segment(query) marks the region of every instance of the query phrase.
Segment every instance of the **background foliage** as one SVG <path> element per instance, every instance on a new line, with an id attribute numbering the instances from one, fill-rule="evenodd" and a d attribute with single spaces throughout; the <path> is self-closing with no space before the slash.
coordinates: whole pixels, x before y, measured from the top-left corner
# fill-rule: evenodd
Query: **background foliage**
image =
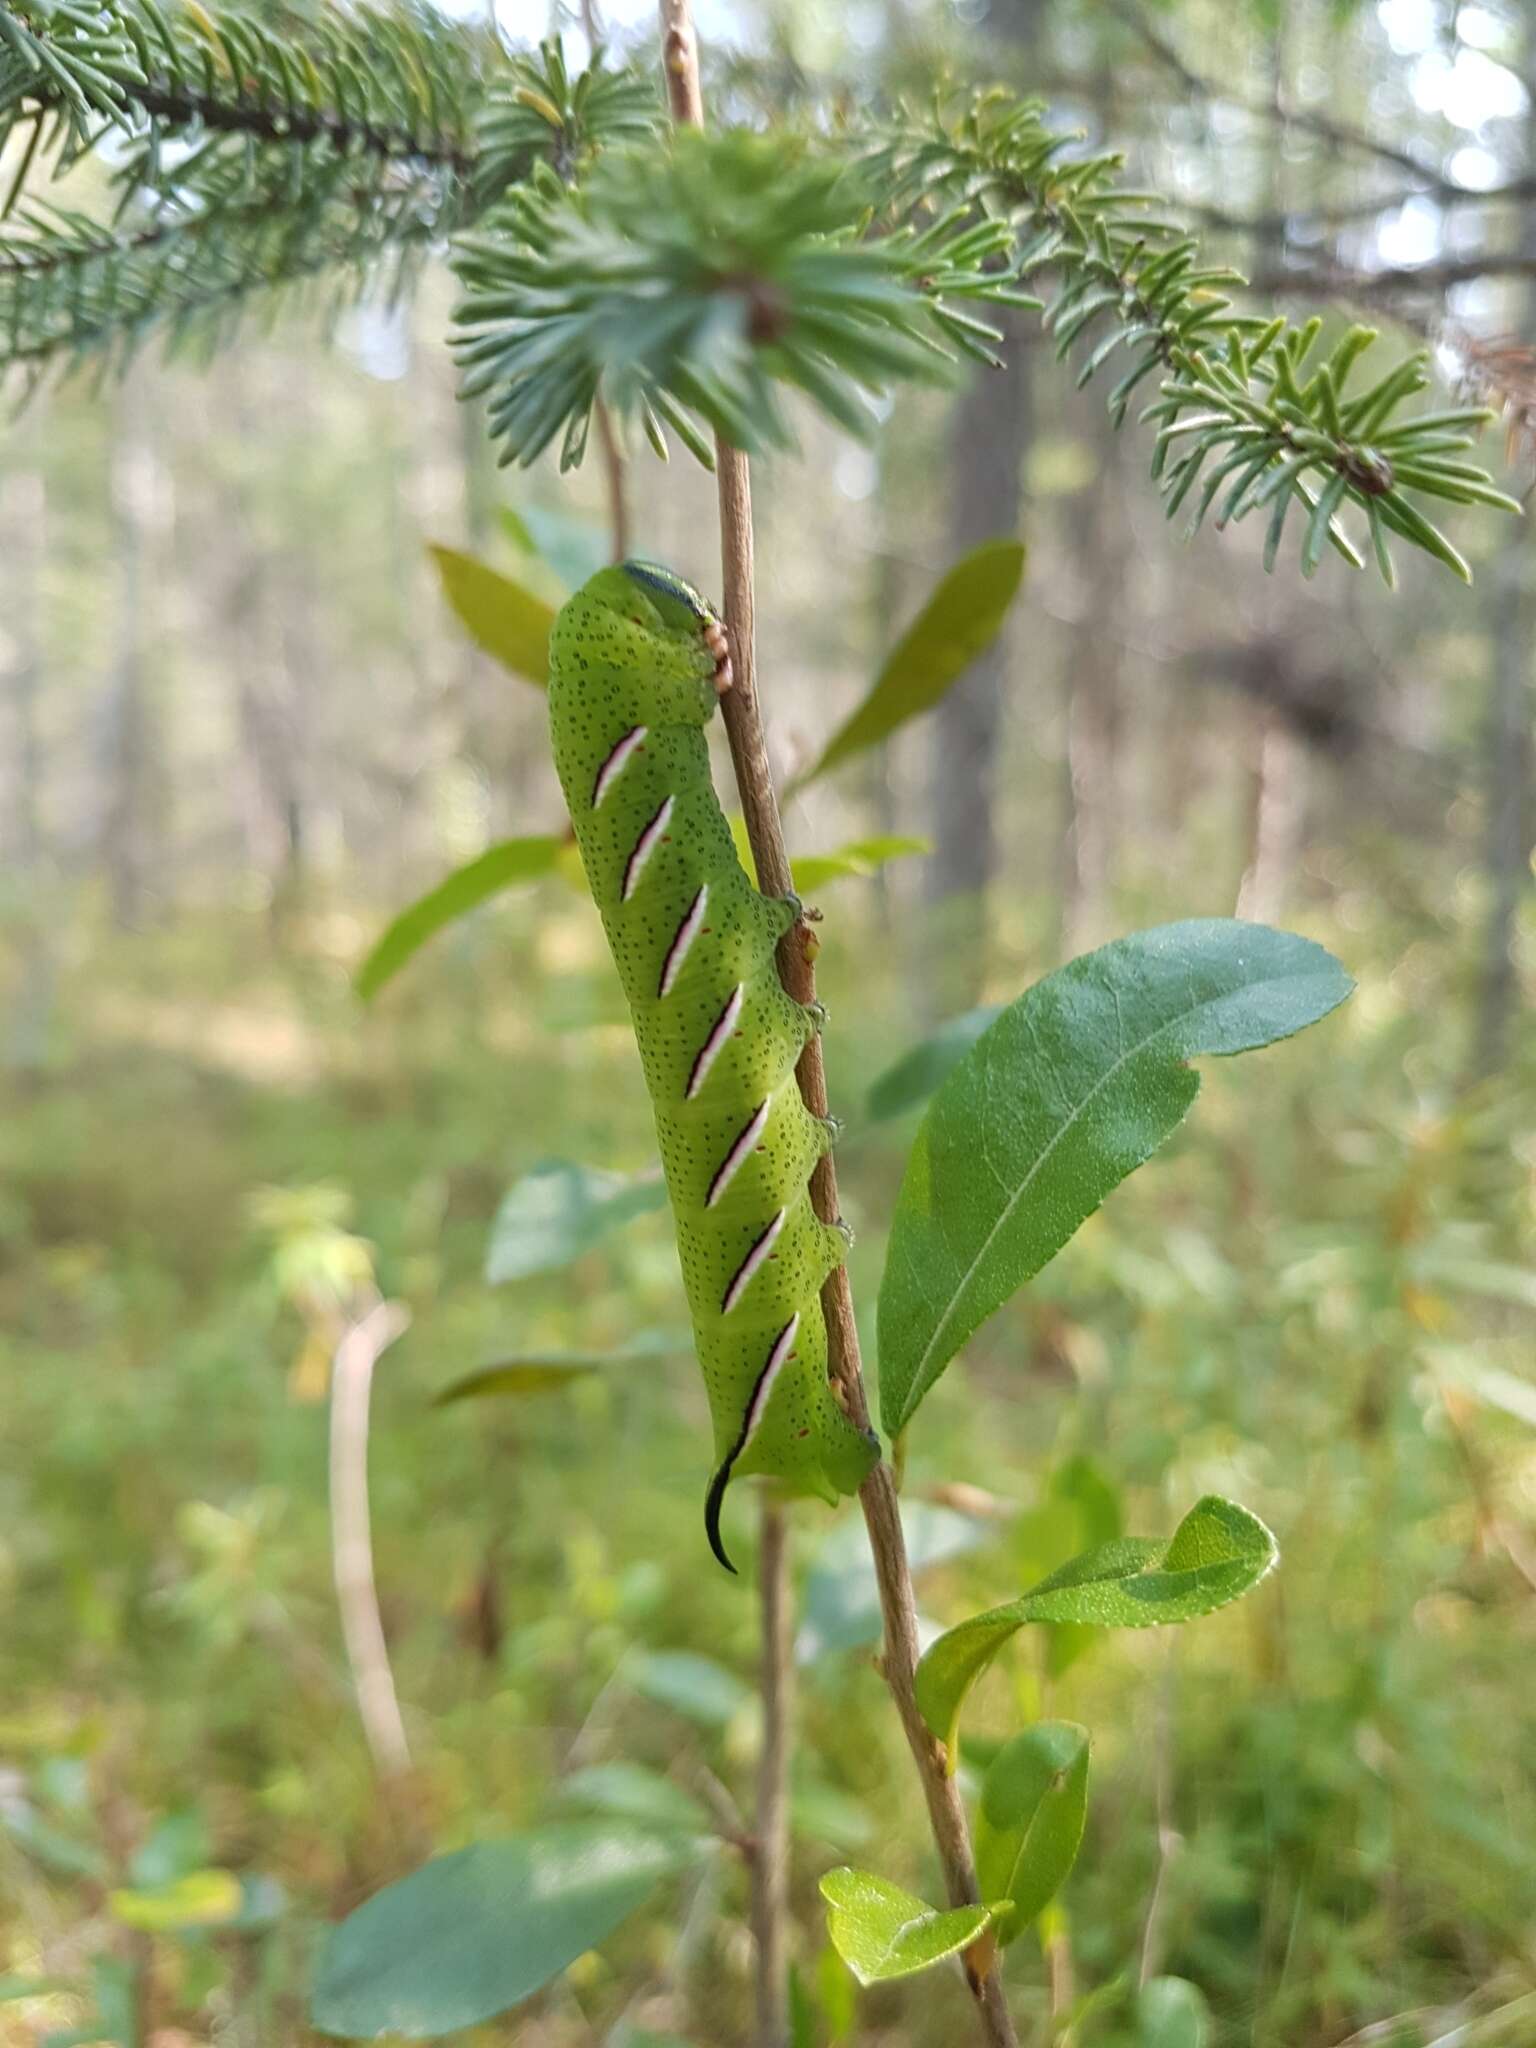
<path id="1" fill-rule="evenodd" d="M 453 290 L 428 269 L 417 305 L 344 311 L 333 354 L 289 324 L 193 378 L 145 360 L 105 395 L 77 382 L 28 411 L 0 450 L 3 1191 L 0 1195 L 0 1628 L 0 2038 L 298 2041 L 318 1929 L 437 1846 L 669 1801 L 674 1828 L 697 1829 L 706 1771 L 741 1795 L 754 1751 L 751 1606 L 697 1561 L 700 1414 L 638 1080 L 591 911 L 555 872 L 444 933 L 364 1010 L 351 978 L 399 907 L 496 841 L 559 835 L 538 693 L 475 650 L 442 600 L 424 542 L 471 551 L 552 604 L 604 550 L 601 472 L 493 479 L 440 347 Z M 1519 2044 L 1536 2014 L 1531 1716 L 1533 1043 L 1518 1006 L 1529 983 L 1529 549 L 1518 524 L 1450 512 L 1447 532 L 1481 574 L 1470 604 L 1419 554 L 1394 601 L 1363 578 L 1262 571 L 1263 530 L 1178 547 L 1129 441 L 1034 342 L 964 395 L 915 394 L 869 447 L 793 412 L 802 458 L 758 466 L 763 636 L 782 763 L 811 772 L 944 572 L 972 542 L 1026 532 L 1028 579 L 1000 655 L 878 753 L 830 764 L 791 806 L 798 855 L 902 836 L 935 846 L 823 885 L 833 1093 L 865 1302 L 913 1124 L 886 1072 L 945 1019 L 1012 997 L 1068 953 L 1137 924 L 1245 907 L 1325 941 L 1361 984 L 1354 1004 L 1312 1038 L 1207 1077 L 1202 1113 L 981 1336 L 927 1405 L 906 1483 L 925 1610 L 945 1625 L 1123 1532 L 1166 1535 L 1202 1493 L 1241 1497 L 1283 1538 L 1284 1571 L 1197 1631 L 1087 1645 L 1064 1624 L 999 1664 L 975 1699 L 973 1771 L 1031 1714 L 1095 1730 L 1088 1845 L 1058 1917 L 1016 1947 L 1017 2001 L 1041 2039 L 1072 2013 L 1084 2048 L 1184 2025 L 1177 1989 L 1136 2010 L 1137 1974 L 1186 1979 L 1211 2006 L 1210 2042 L 1334 2048 L 1353 2037 Z M 1149 28 L 1060 4 L 980 26 L 919 7 L 848 18 L 742 9 L 733 104 L 837 94 L 885 36 L 893 87 L 949 54 L 1047 93 L 1053 122 L 1132 141 L 1132 171 L 1202 223 L 1220 260 L 1400 313 L 1518 429 L 1526 319 L 1520 200 L 1481 191 L 1528 175 L 1523 26 L 1497 9 L 1175 9 Z M 412 1306 L 414 1328 L 380 1368 L 373 1451 L 379 1575 L 417 1767 L 404 1809 L 381 1803 L 351 1716 L 326 1564 L 324 1374 L 291 1261 L 313 1235 Z M 852 1861 L 936 1895 L 869 1648 L 876 1631 L 858 1529 L 812 1511 L 799 1528 L 805 1753 L 796 1790 L 798 1923 L 819 1929 L 818 1877 Z M 728 2039 L 749 2009 L 737 1863 L 714 1851 L 489 2040 Z M 966 2017 L 941 1976 L 853 1997 L 807 1933 L 798 1954 L 811 2039 L 960 2040 Z M 626 1223 L 486 1284 L 497 1214 L 552 1159 L 598 1174 Z M 638 451 L 632 480 L 645 548 L 711 584 L 707 478 Z M 424 128 L 386 189 L 435 238 L 442 192 Z M 437 1393 L 494 1364 L 539 1393 L 432 1409 Z M 992 703 L 997 723 L 957 810 L 938 781 Z M 994 491 L 987 458 L 1013 447 L 1028 518 Z M 341 232 L 320 149 L 315 233 Z M 513 100 L 497 146 L 527 146 Z"/>

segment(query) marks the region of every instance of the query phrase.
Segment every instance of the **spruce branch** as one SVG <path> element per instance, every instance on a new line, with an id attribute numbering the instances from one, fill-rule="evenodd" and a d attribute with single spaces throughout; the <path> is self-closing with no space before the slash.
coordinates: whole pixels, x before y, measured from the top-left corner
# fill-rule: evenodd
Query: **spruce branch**
<path id="1" fill-rule="evenodd" d="M 994 91 L 938 98 L 925 119 L 907 114 L 878 139 L 864 162 L 898 218 L 921 220 L 960 203 L 1013 224 L 1020 274 L 1052 273 L 1056 286 L 1044 318 L 1060 359 L 1083 347 L 1077 383 L 1085 386 L 1120 349 L 1132 359 L 1109 394 L 1110 416 L 1121 425 L 1137 388 L 1156 375 L 1158 396 L 1138 417 L 1158 429 L 1152 465 L 1171 519 L 1190 501 L 1189 536 L 1213 513 L 1217 527 L 1267 509 L 1266 567 L 1273 567 L 1292 502 L 1304 507 L 1301 570 L 1310 576 L 1328 545 L 1356 567 L 1364 560 L 1338 515 L 1346 504 L 1364 511 L 1376 562 L 1389 585 L 1395 579 L 1386 536 L 1396 534 L 1468 578 L 1464 559 L 1415 502 L 1415 497 L 1520 509 L 1480 468 L 1462 459 L 1489 413 L 1474 406 L 1404 418 L 1402 406 L 1431 382 L 1427 354 L 1412 353 L 1363 389 L 1346 389 L 1377 331 L 1352 325 L 1323 360 L 1316 359 L 1321 318 L 1300 325 L 1235 307 L 1241 274 L 1203 261 L 1197 237 L 1155 212 L 1152 196 L 1122 186 L 1118 154 L 1068 155 L 1079 138 L 1046 128 L 1040 104 Z"/>
<path id="2" fill-rule="evenodd" d="M 0 15 L 0 145 L 19 123 L 61 123 L 68 158 L 99 143 L 109 129 L 157 135 L 186 130 L 242 135 L 260 143 L 326 143 L 333 151 L 445 166 L 466 175 L 471 161 L 471 121 L 481 99 L 480 79 L 495 45 L 486 31 L 457 25 L 418 0 L 401 0 L 387 11 L 359 7 L 345 11 L 281 9 L 262 20 L 230 10 L 211 15 L 197 0 L 162 7 L 157 0 L 5 0 Z"/>
<path id="3" fill-rule="evenodd" d="M 516 59 L 413 7 L 399 21 L 367 16 L 296 33 L 292 44 L 232 16 L 215 23 L 189 0 L 172 19 L 151 0 L 130 0 L 115 17 L 122 34 L 109 51 L 117 82 L 93 59 L 89 83 L 98 95 L 70 130 L 83 93 L 66 94 L 64 57 L 78 59 L 79 10 L 68 13 L 52 69 L 29 30 L 0 45 L 15 57 L 13 99 L 0 102 L 0 124 L 32 125 L 0 233 L 0 360 L 36 375 L 90 358 L 125 358 L 155 329 L 177 342 L 192 328 L 211 342 L 233 331 L 233 313 L 261 291 L 329 279 L 328 303 L 346 304 L 381 284 L 395 292 L 507 182 L 541 165 L 574 168 L 607 139 L 642 135 L 660 114 L 656 89 L 631 72 L 607 72 L 600 57 L 572 79 L 556 42 Z M 115 203 L 108 219 L 18 196 L 45 136 L 73 159 L 99 149 Z M 146 20 L 160 24 L 158 53 L 134 38 Z M 313 93 L 329 79 L 336 88 L 325 105 Z M 60 16 L 52 0 L 22 0 Z M 281 55 L 283 103 L 272 75 Z"/>
<path id="4" fill-rule="evenodd" d="M 471 180 L 478 200 L 484 205 L 502 197 L 509 188 L 526 180 L 538 164 L 545 163 L 566 183 L 604 147 L 646 141 L 660 132 L 663 109 L 653 81 L 633 69 L 607 70 L 601 46 L 594 51 L 591 64 L 572 79 L 558 38 L 544 41 L 537 55 L 512 59 L 506 76 L 491 84 L 475 125 L 476 156 Z"/>
<path id="5" fill-rule="evenodd" d="M 870 195 L 843 167 L 800 138 L 683 129 L 668 147 L 607 151 L 574 187 L 543 169 L 456 245 L 454 265 L 466 291 L 454 317 L 465 396 L 488 394 L 491 424 L 506 461 L 531 462 L 562 432 L 562 467 L 582 459 L 590 409 L 600 388 L 621 421 L 639 423 L 663 456 L 668 425 L 701 461 L 709 462 L 708 428 L 749 454 L 794 445 L 780 394 L 797 388 L 846 431 L 867 439 L 878 424 L 867 397 L 899 379 L 946 382 L 965 356 L 994 364 L 998 330 L 965 308 L 974 301 L 1039 306 L 995 266 L 1012 239 L 1006 224 L 954 215 L 876 235 L 860 233 Z"/>
<path id="6" fill-rule="evenodd" d="M 599 396 L 620 456 L 638 426 L 663 456 L 671 433 L 707 464 L 714 435 L 750 453 L 792 445 L 785 397 L 797 392 L 847 432 L 866 438 L 877 424 L 870 398 L 900 381 L 945 382 L 966 360 L 997 361 L 987 304 L 1038 306 L 1020 279 L 1050 278 L 1046 326 L 1084 384 L 1123 354 L 1108 404 L 1118 425 L 1140 391 L 1167 513 L 1220 527 L 1264 511 L 1271 567 L 1295 505 L 1305 575 L 1329 546 L 1358 567 L 1363 557 L 1341 514 L 1363 512 L 1375 561 L 1390 582 L 1393 536 L 1468 574 L 1424 504 L 1516 506 L 1467 455 L 1487 411 L 1474 405 L 1412 416 L 1404 408 L 1430 381 L 1423 351 L 1368 382 L 1361 367 L 1375 330 L 1353 325 L 1323 354 L 1320 319 L 1292 323 L 1241 307 L 1239 273 L 1208 262 L 1182 221 L 1122 182 L 1119 156 L 1078 152 L 1075 137 L 1048 129 L 1040 105 L 1001 90 L 939 96 L 924 114 L 902 110 L 875 132 L 661 134 L 659 93 L 643 76 L 594 63 L 573 78 L 555 41 L 516 57 L 489 28 L 452 23 L 418 0 L 384 10 L 211 14 L 191 0 L 0 0 L 0 146 L 11 141 L 17 165 L 0 216 L 0 361 L 38 368 L 131 349 L 148 331 L 228 333 L 228 312 L 261 290 L 334 275 L 341 294 L 358 294 L 393 267 L 396 285 L 453 236 L 463 293 L 453 340 L 467 395 L 485 393 L 504 460 L 528 462 L 557 440 L 564 467 L 580 462 Z M 106 161 L 118 206 L 110 226 L 26 198 L 42 162 L 67 170 L 87 154 Z"/>
<path id="7" fill-rule="evenodd" d="M 209 347 L 229 339 L 252 297 L 270 296 L 275 311 L 286 288 L 323 289 L 328 303 L 340 307 L 383 284 L 387 296 L 399 296 L 434 239 L 435 196 L 408 184 L 392 192 L 349 189 L 331 202 L 289 216 L 262 192 L 209 209 L 185 209 L 169 203 L 132 226 L 112 226 L 60 208 L 27 208 L 0 241 L 0 358 L 37 376 L 51 368 L 69 370 L 92 358 L 109 366 L 126 361 L 152 332 L 174 345 L 194 339 Z"/>

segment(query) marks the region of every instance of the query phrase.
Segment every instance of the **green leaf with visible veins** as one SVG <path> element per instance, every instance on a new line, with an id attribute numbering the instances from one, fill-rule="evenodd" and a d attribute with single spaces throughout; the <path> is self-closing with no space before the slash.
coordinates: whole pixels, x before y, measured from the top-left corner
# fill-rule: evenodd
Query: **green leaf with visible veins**
<path id="1" fill-rule="evenodd" d="M 548 641 L 555 614 L 549 604 L 522 585 L 474 557 L 446 546 L 432 545 L 429 550 L 436 564 L 447 601 L 474 642 L 508 671 L 539 688 L 548 687 Z"/>
<path id="2" fill-rule="evenodd" d="M 1112 1629 L 1177 1624 L 1201 1617 L 1240 1597 L 1263 1579 L 1278 1560 L 1278 1547 L 1271 1532 L 1258 1518 L 1234 1503 L 1212 1494 L 1197 1502 L 1167 1543 L 1125 1537 L 1097 1547 L 1050 1574 L 1019 1599 L 971 1618 L 935 1641 L 920 1660 L 913 1685 L 919 1706 L 932 1731 L 946 1741 L 954 1757 L 957 1718 L 967 1694 L 1007 1641 L 1028 1623 L 1076 1623 Z"/>
<path id="3" fill-rule="evenodd" d="M 1121 1180 L 1146 1160 L 1182 1121 L 1201 1085 L 1187 1062 L 1199 1054 L 1232 1054 L 1270 1044 L 1325 1016 L 1354 986 L 1332 955 L 1306 939 L 1236 920 L 1198 920 L 1162 927 L 1113 942 L 1051 974 L 1004 1011 L 944 1080 L 920 1124 L 907 1165 L 891 1233 L 878 1304 L 881 1418 L 886 1434 L 896 1437 L 966 1340 L 1020 1285 L 1038 1272 Z"/>
<path id="4" fill-rule="evenodd" d="M 694 1847 L 675 1834 L 666 1840 L 606 1823 L 569 1823 L 474 1846 L 434 1860 L 378 1893 L 331 1931 L 323 1949 L 311 2005 L 311 2021 L 322 2032 L 359 2039 L 391 2034 L 423 2040 L 477 2025 L 535 1993 L 607 1936 L 646 1900 L 661 1879 L 693 1858 Z"/>
<path id="5" fill-rule="evenodd" d="M 829 1905 L 828 1932 L 835 1949 L 861 1984 L 867 1985 L 920 1972 L 967 1948 L 993 1920 L 993 1908 L 983 1904 L 941 1911 L 874 1874 L 843 1867 L 825 1874 L 819 1887 Z"/>
<path id="6" fill-rule="evenodd" d="M 564 842 L 552 836 L 533 836 L 502 841 L 456 871 L 392 920 L 357 971 L 353 986 L 362 999 L 370 1000 L 434 934 L 493 896 L 514 885 L 539 879 L 555 870 Z"/>
<path id="7" fill-rule="evenodd" d="M 976 1827 L 977 1878 L 982 1895 L 995 1903 L 1006 1901 L 1014 1909 L 1001 1934 L 1003 1943 L 1013 1940 L 1038 1918 L 1070 1873 L 1081 1843 L 1086 1813 L 1089 1754 L 1088 1731 L 1074 1723 L 1046 1721 L 1034 1725 L 1003 1745 L 988 1767 L 979 1800 Z"/>
<path id="8" fill-rule="evenodd" d="M 796 780 L 795 788 L 802 788 L 861 751 L 885 741 L 897 728 L 935 706 L 998 634 L 1020 586 L 1025 560 L 1024 546 L 1013 539 L 985 541 L 953 565 L 886 660 L 869 694 L 832 738 L 815 764 Z"/>

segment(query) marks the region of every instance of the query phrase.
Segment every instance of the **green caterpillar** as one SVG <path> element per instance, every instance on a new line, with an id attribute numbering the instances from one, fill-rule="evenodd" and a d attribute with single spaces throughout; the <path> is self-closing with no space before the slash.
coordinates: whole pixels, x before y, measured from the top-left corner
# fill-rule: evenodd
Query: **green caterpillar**
<path id="1" fill-rule="evenodd" d="M 846 1257 L 847 1231 L 819 1220 L 809 1200 L 809 1174 L 832 1144 L 834 1126 L 807 1111 L 794 1076 L 799 1054 L 820 1027 L 820 1011 L 796 1003 L 779 981 L 774 950 L 800 914 L 797 900 L 764 898 L 744 873 L 711 779 L 705 729 L 732 676 L 723 624 L 701 596 L 668 570 L 637 560 L 598 572 L 561 609 L 551 633 L 549 696 L 554 756 L 589 880 L 631 1008 L 676 1224 L 682 1271 L 714 1426 L 716 1465 L 704 1512 L 712 1551 L 732 1571 L 720 1534 L 721 1503 L 732 1476 L 762 1473 L 829 1500 L 856 1489 L 878 1456 L 878 1439 L 849 1422 L 830 1387 L 820 1285 Z"/>

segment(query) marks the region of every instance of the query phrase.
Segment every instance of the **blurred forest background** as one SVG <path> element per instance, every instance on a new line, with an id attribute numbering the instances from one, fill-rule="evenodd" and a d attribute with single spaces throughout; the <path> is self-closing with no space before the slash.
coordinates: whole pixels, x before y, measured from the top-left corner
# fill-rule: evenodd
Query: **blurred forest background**
<path id="1" fill-rule="evenodd" d="M 320 1927 L 422 1854 L 548 1811 L 573 1773 L 622 1758 L 742 1788 L 755 1744 L 752 1598 L 709 1564 L 698 1523 L 706 1433 L 666 1218 L 650 1214 L 559 1271 L 488 1285 L 486 1251 L 507 1189 L 552 1156 L 625 1172 L 651 1164 L 649 1117 L 595 913 L 561 882 L 508 895 L 443 937 L 366 1008 L 350 978 L 389 915 L 498 836 L 562 829 L 540 698 L 473 649 L 442 599 L 427 544 L 468 547 L 553 598 L 605 549 L 601 474 L 498 473 L 438 340 L 451 289 L 439 274 L 411 307 L 346 310 L 330 341 L 299 311 L 206 367 L 142 359 L 122 384 L 55 390 L 5 429 L 0 463 L 0 2043 L 141 2038 L 152 2048 L 301 2042 L 308 1959 Z M 1267 579 L 1256 531 L 1179 540 L 1145 478 L 1145 438 L 1109 424 L 1021 313 L 1010 367 L 949 398 L 902 398 L 873 452 L 811 425 L 799 460 L 757 465 L 760 660 L 779 767 L 809 760 L 953 558 L 1000 533 L 1028 540 L 1027 581 L 1004 638 L 934 714 L 788 808 L 795 853 L 901 832 L 933 847 L 822 892 L 829 1067 L 864 1300 L 910 1128 L 869 1084 L 948 1015 L 1015 993 L 1068 955 L 1139 924 L 1235 910 L 1321 938 L 1360 982 L 1348 1010 L 1302 1041 L 1208 1078 L 1202 1115 L 982 1336 L 933 1404 L 906 1475 L 925 1608 L 944 1621 L 1033 1578 L 1110 1520 L 1155 1533 L 1208 1486 L 1238 1495 L 1279 1532 L 1283 1571 L 1232 1613 L 992 1681 L 997 1730 L 1044 1703 L 1095 1728 L 1096 1791 L 1080 1870 L 1015 1994 L 1030 2039 L 1131 2044 L 1124 1984 L 1174 1970 L 1211 2002 L 1210 2048 L 1518 2048 L 1536 2036 L 1536 1036 L 1531 1030 L 1535 541 L 1522 522 L 1476 511 L 1454 522 L 1476 589 L 1414 555 L 1396 597 L 1331 559 L 1305 584 L 1290 552 Z M 1110 0 L 722 0 L 700 14 L 719 115 L 833 85 L 859 96 L 922 85 L 939 67 L 1026 82 L 1178 204 L 1271 301 L 1379 319 L 1506 416 L 1509 489 L 1530 486 L 1536 381 L 1536 8 L 1527 0 Z M 821 1964 L 816 1875 L 851 1854 L 921 1886 L 929 1853 L 894 1719 L 867 1658 L 877 1630 L 857 1515 L 799 1514 L 803 1744 L 796 1781 L 798 1951 L 822 2039 L 958 2043 L 968 2017 L 942 1978 L 863 2000 Z M 326 1288 L 366 1272 L 413 1320 L 379 1371 L 372 1448 L 378 1574 L 413 1764 L 384 1797 L 355 1720 L 331 1595 L 326 1498 Z M 550 2048 L 651 2033 L 724 2045 L 744 2038 L 750 1999 L 739 1873 L 724 1859 L 665 1916 L 643 1919 L 483 2039 Z M 716 586 L 711 481 L 641 454 L 630 478 L 636 546 Z M 432 1409 L 434 1390 L 498 1356 L 639 1352 L 542 1398 Z M 141 1903 L 189 1874 L 237 1880 L 239 1909 L 194 1932 Z M 501 19 L 516 40 L 591 26 L 514 0 Z M 648 48 L 649 8 L 607 10 L 618 43 Z M 3 2003 L 7 1974 L 55 1982 L 49 1999 Z"/>

